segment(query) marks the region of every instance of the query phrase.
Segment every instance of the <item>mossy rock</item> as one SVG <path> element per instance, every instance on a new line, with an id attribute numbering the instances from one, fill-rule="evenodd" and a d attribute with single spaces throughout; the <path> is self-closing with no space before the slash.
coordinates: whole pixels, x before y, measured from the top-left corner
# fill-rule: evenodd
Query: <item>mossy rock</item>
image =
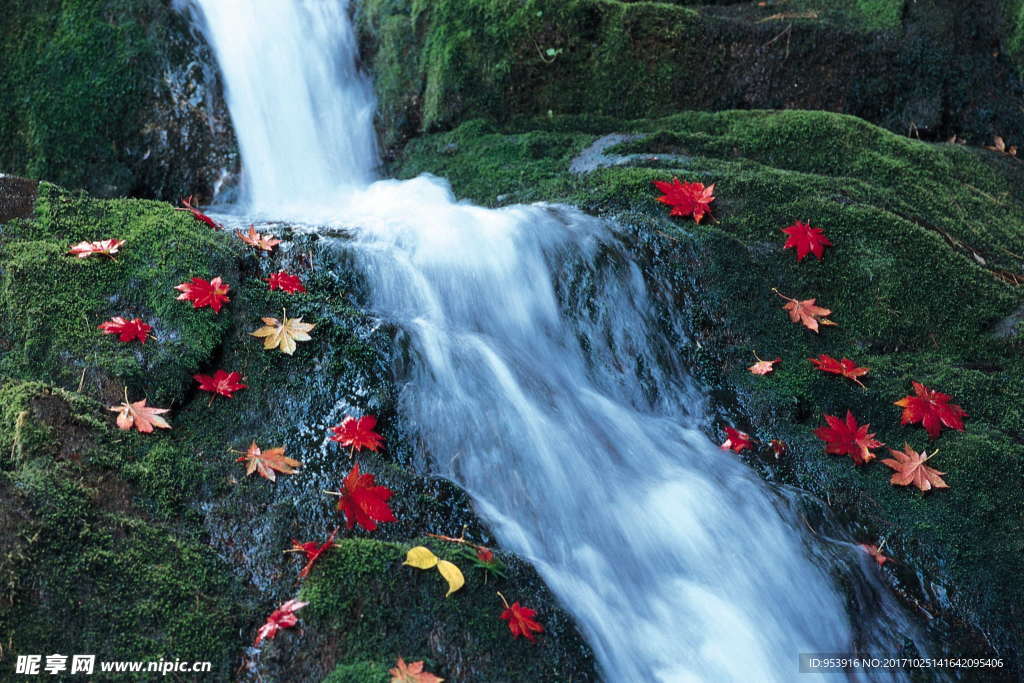
<path id="1" fill-rule="evenodd" d="M 758 112 L 686 113 L 656 120 L 617 121 L 599 117 L 545 117 L 504 128 L 478 121 L 410 142 L 392 167 L 403 178 L 427 171 L 451 179 L 456 195 L 493 205 L 522 201 L 565 201 L 617 222 L 655 288 L 672 288 L 663 316 L 682 320 L 690 340 L 679 351 L 711 393 L 719 425 L 734 424 L 764 444 L 749 460 L 767 479 L 797 485 L 827 500 L 857 542 L 877 544 L 882 538 L 899 564 L 885 570 L 925 610 L 938 616 L 929 626 L 942 642 L 976 653 L 998 652 L 1019 668 L 1024 597 L 1018 578 L 1024 570 L 1024 509 L 1018 491 L 1024 480 L 1024 270 L 1024 163 L 991 151 L 952 144 L 928 144 L 900 137 L 852 117 L 818 112 Z M 848 459 L 827 455 L 813 432 L 825 414 L 844 415 L 848 408 L 891 446 L 940 451 L 932 464 L 946 473 L 950 488 L 926 494 L 889 485 L 890 470 L 876 462 L 857 469 Z M 894 401 L 911 392 L 912 379 L 951 395 L 969 414 L 964 433 L 947 429 L 933 442 L 919 426 L 902 426 Z M 674 177 L 716 185 L 713 218 L 701 223 L 669 218 L 651 182 Z M 780 230 L 799 218 L 823 228 L 834 244 L 821 260 L 796 261 Z M 839 324 L 816 335 L 789 321 L 773 288 L 794 298 L 817 298 Z M 807 360 L 821 353 L 850 358 L 871 369 L 865 388 L 815 370 Z M 755 353 L 784 359 L 772 375 L 756 377 L 747 372 Z M 787 441 L 790 453 L 776 461 L 766 444 L 773 438 Z"/>
<path id="2" fill-rule="evenodd" d="M 207 193 L 223 167 L 233 165 L 234 143 L 215 71 L 202 66 L 212 62 L 207 50 L 192 31 L 187 17 L 166 0 L 9 0 L 0 14 L 0 141 L 0 170 L 85 189 L 99 196 L 151 196 L 174 199 L 196 192 Z"/>
<path id="3" fill-rule="evenodd" d="M 981 3 L 908 3 L 903 0 L 796 0 L 764 3 L 626 2 L 615 0 L 429 0 L 368 0 L 358 6 L 357 19 L 364 59 L 373 76 L 379 100 L 378 123 L 386 147 L 394 149 L 415 134 L 447 129 L 473 118 L 486 118 L 503 124 L 518 117 L 576 114 L 632 118 L 664 116 L 684 109 L 775 108 L 822 109 L 854 114 L 900 132 L 945 139 L 955 134 L 981 144 L 998 135 L 1012 139 L 1024 126 L 1024 116 L 1017 105 L 1024 89 L 1012 59 L 993 49 L 993 41 L 1019 53 L 1019 8 L 1002 0 L 985 0 Z"/>
<path id="4" fill-rule="evenodd" d="M 216 350 L 227 327 L 227 318 L 208 309 L 194 310 L 188 302 L 177 301 L 174 286 L 195 277 L 222 276 L 226 282 L 238 286 L 236 258 L 227 241 L 188 215 L 163 203 L 125 200 L 98 200 L 44 183 L 39 186 L 34 218 L 9 221 L 1 227 L 3 238 L 0 251 L 0 374 L 43 381 L 69 388 L 86 387 L 109 400 L 117 399 L 126 385 L 133 401 L 147 395 L 151 404 L 163 406 L 181 398 L 194 369 Z M 143 344 L 126 344 L 97 330 L 97 325 L 113 316 L 140 317 L 154 327 L 152 339 Z M 114 259 L 98 255 L 82 260 L 66 253 L 76 242 L 112 238 L 126 241 Z"/>
<path id="5" fill-rule="evenodd" d="M 0 465 L 0 622 L 4 646 L 17 653 L 91 653 L 99 659 L 177 659 L 211 661 L 220 676 L 229 675 L 237 646 L 238 606 L 244 596 L 227 565 L 195 538 L 151 519 L 135 505 L 135 492 L 113 465 L 126 457 L 124 439 L 115 436 L 99 405 L 87 397 L 38 384 L 6 380 L 0 387 L 5 409 L 0 419 L 0 438 L 4 455 Z"/>

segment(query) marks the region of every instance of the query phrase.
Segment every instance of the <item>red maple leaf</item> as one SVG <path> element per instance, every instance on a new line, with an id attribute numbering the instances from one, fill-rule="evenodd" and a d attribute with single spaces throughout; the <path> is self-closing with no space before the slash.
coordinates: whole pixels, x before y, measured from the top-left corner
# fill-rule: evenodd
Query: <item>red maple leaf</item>
<path id="1" fill-rule="evenodd" d="M 247 232 L 236 230 L 235 233 L 240 239 L 248 245 L 260 250 L 270 252 L 276 245 L 282 242 L 273 235 L 264 235 L 256 231 L 252 223 Z"/>
<path id="2" fill-rule="evenodd" d="M 945 473 L 924 464 L 938 452 L 933 452 L 930 456 L 924 451 L 917 453 L 905 442 L 903 451 L 889 449 L 893 457 L 880 461 L 895 471 L 890 480 L 890 484 L 902 486 L 913 485 L 923 492 L 927 491 L 933 488 L 949 488 L 942 478 Z"/>
<path id="3" fill-rule="evenodd" d="M 295 612 L 309 604 L 307 602 L 303 602 L 293 599 L 284 603 L 270 614 L 267 618 L 265 623 L 259 628 L 254 642 L 254 646 L 258 646 L 264 639 L 274 639 L 280 629 L 292 627 L 297 623 L 298 619 Z"/>
<path id="4" fill-rule="evenodd" d="M 908 395 L 893 404 L 903 408 L 901 424 L 905 425 L 920 422 L 932 439 L 936 438 L 940 435 L 942 426 L 961 431 L 965 430 L 962 418 L 968 416 L 961 406 L 950 403 L 951 396 L 940 392 L 932 390 L 918 382 L 912 381 L 915 396 Z"/>
<path id="5" fill-rule="evenodd" d="M 93 241 L 89 242 L 85 241 L 81 242 L 70 247 L 67 253 L 72 254 L 79 258 L 86 258 L 94 254 L 99 254 L 107 256 L 112 260 L 116 260 L 113 256 L 125 242 L 124 240 L 114 239 L 105 239 L 107 240 Z"/>
<path id="6" fill-rule="evenodd" d="M 357 462 L 343 482 L 338 492 L 339 498 L 337 509 L 345 515 L 347 528 L 352 529 L 357 523 L 368 531 L 374 531 L 380 523 L 397 521 L 386 501 L 390 498 L 393 492 L 385 486 L 376 486 L 374 474 L 361 474 Z"/>
<path id="7" fill-rule="evenodd" d="M 825 235 L 822 229 L 813 227 L 808 223 L 798 221 L 781 231 L 788 235 L 784 248 L 796 248 L 797 261 L 801 261 L 809 253 L 813 253 L 819 261 L 823 259 L 825 246 L 834 246 Z"/>
<path id="8" fill-rule="evenodd" d="M 298 276 L 290 274 L 282 270 L 278 272 L 271 274 L 267 280 L 270 290 L 278 289 L 290 294 L 301 293 L 307 292 Z"/>
<path id="9" fill-rule="evenodd" d="M 864 544 L 860 544 L 857 546 L 867 553 L 876 561 L 879 566 L 881 566 L 891 559 L 883 554 L 879 546 Z"/>
<path id="10" fill-rule="evenodd" d="M 696 182 L 681 183 L 677 178 L 673 178 L 672 182 L 654 181 L 656 188 L 664 194 L 656 200 L 672 207 L 669 216 L 693 216 L 695 222 L 700 223 L 705 214 L 710 212 L 710 205 L 715 199 L 713 193 L 715 185 L 706 186 L 702 183 Z"/>
<path id="11" fill-rule="evenodd" d="M 398 657 L 394 668 L 389 669 L 389 673 L 392 677 L 389 683 L 442 683 L 443 679 L 431 673 L 424 671 L 424 661 L 411 662 L 407 664 L 402 657 Z"/>
<path id="12" fill-rule="evenodd" d="M 145 343 L 150 334 L 152 327 L 139 318 L 135 318 L 130 321 L 120 316 L 116 316 L 105 322 L 100 324 L 97 328 L 108 334 L 114 334 L 118 335 L 119 340 L 123 342 L 129 342 L 135 340 Z"/>
<path id="13" fill-rule="evenodd" d="M 324 552 L 334 546 L 334 540 L 339 530 L 337 527 L 329 536 L 323 544 L 312 542 L 301 543 L 292 538 L 292 551 L 297 552 L 301 552 L 305 555 L 306 563 L 298 576 L 301 580 L 308 576 L 315 563 Z"/>
<path id="14" fill-rule="evenodd" d="M 820 439 L 826 442 L 826 452 L 839 455 L 849 455 L 856 465 L 862 465 L 877 457 L 869 450 L 885 445 L 874 438 L 875 433 L 868 433 L 869 424 L 859 425 L 852 412 L 848 410 L 845 421 L 830 415 L 823 416 L 827 423 L 813 432 Z"/>
<path id="15" fill-rule="evenodd" d="M 533 619 L 536 614 L 535 610 L 522 606 L 517 601 L 508 606 L 506 601 L 506 608 L 502 613 L 500 618 L 506 621 L 509 629 L 515 639 L 521 635 L 531 642 L 535 642 L 534 632 L 540 633 L 544 630 L 541 624 Z"/>
<path id="16" fill-rule="evenodd" d="M 376 416 L 367 415 L 357 419 L 347 415 L 340 424 L 332 428 L 333 435 L 328 438 L 344 447 L 351 448 L 353 452 L 365 448 L 374 452 L 378 451 L 384 439 L 381 435 L 374 431 L 377 421 Z"/>
<path id="17" fill-rule="evenodd" d="M 231 301 L 227 294 L 231 286 L 223 282 L 219 276 L 209 280 L 194 276 L 191 281 L 179 284 L 173 288 L 182 292 L 176 300 L 192 301 L 195 309 L 208 306 L 212 308 L 216 314 L 220 312 L 224 302 Z"/>
<path id="18" fill-rule="evenodd" d="M 826 354 L 819 354 L 819 358 L 812 358 L 808 359 L 816 368 L 824 372 L 840 375 L 853 381 L 862 387 L 865 385 L 858 378 L 868 374 L 870 368 L 858 367 L 855 362 L 845 357 L 840 360 L 838 360 Z"/>
<path id="19" fill-rule="evenodd" d="M 720 446 L 723 449 L 731 450 L 737 453 L 741 452 L 752 446 L 752 440 L 749 435 L 743 432 L 727 426 L 725 427 L 726 439 Z"/>
<path id="20" fill-rule="evenodd" d="M 188 211 L 197 220 L 204 223 L 213 230 L 220 230 L 224 227 L 200 211 L 192 205 L 193 196 L 180 200 L 183 206 L 175 209 L 177 211 Z"/>
<path id="21" fill-rule="evenodd" d="M 219 395 L 229 398 L 233 398 L 233 393 L 248 386 L 241 383 L 243 378 L 240 373 L 236 371 L 228 372 L 222 369 L 217 369 L 213 376 L 201 374 L 192 375 L 199 384 L 199 390 L 211 392 L 215 395 Z"/>
<path id="22" fill-rule="evenodd" d="M 777 459 L 788 451 L 788 445 L 784 441 L 777 439 L 772 439 L 769 444 L 773 452 L 775 458 Z"/>

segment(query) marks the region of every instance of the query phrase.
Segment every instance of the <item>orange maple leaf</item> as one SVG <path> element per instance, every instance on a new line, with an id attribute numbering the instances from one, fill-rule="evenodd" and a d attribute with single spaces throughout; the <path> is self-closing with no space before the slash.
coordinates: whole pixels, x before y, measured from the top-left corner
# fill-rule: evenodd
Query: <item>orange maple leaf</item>
<path id="1" fill-rule="evenodd" d="M 271 252 L 276 245 L 282 242 L 273 235 L 265 235 L 257 232 L 251 223 L 247 232 L 236 230 L 235 233 L 240 239 L 248 245 L 260 250 Z"/>
<path id="2" fill-rule="evenodd" d="M 247 476 L 256 473 L 271 481 L 276 481 L 276 472 L 287 474 L 295 474 L 297 467 L 301 466 L 300 462 L 284 455 L 285 447 L 278 447 L 264 451 L 253 441 L 246 452 L 236 459 L 236 462 L 247 462 L 246 472 Z"/>
<path id="3" fill-rule="evenodd" d="M 933 452 L 930 456 L 924 451 L 917 453 L 905 442 L 903 451 L 889 449 L 893 457 L 880 461 L 895 471 L 890 480 L 892 484 L 902 486 L 913 485 L 923 492 L 927 491 L 933 488 L 949 488 L 940 475 L 947 474 L 924 464 L 939 451 Z"/>
<path id="4" fill-rule="evenodd" d="M 777 289 L 773 288 L 773 291 L 788 302 L 783 306 L 792 322 L 801 324 L 818 334 L 819 324 L 834 327 L 836 323 L 824 317 L 831 314 L 831 310 L 816 305 L 816 299 L 799 300 L 788 297 L 780 293 Z"/>
<path id="5" fill-rule="evenodd" d="M 162 429 L 171 429 L 170 425 L 161 415 L 170 410 L 146 406 L 147 399 L 132 403 L 128 401 L 126 389 L 125 391 L 125 401 L 117 406 L 112 406 L 107 409 L 118 413 L 116 420 L 117 426 L 122 430 L 129 430 L 134 426 L 136 430 L 142 433 L 151 433 L 155 427 Z"/>
<path id="6" fill-rule="evenodd" d="M 748 367 L 749 373 L 756 375 L 765 375 L 774 371 L 774 365 L 782 361 L 781 360 L 780 356 L 773 360 L 763 360 L 754 352 L 756 363 Z"/>
<path id="7" fill-rule="evenodd" d="M 424 671 L 424 661 L 411 662 L 407 664 L 402 657 L 397 657 L 396 666 L 388 671 L 392 677 L 390 683 L 440 683 L 445 680 L 431 673 Z"/>

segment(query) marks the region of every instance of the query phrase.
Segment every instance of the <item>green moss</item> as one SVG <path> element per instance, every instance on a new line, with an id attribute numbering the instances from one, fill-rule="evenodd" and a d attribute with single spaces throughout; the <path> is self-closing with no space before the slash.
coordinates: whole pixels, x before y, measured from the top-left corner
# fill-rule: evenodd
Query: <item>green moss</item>
<path id="1" fill-rule="evenodd" d="M 237 286 L 236 267 L 229 236 L 216 234 L 187 215 L 163 203 L 134 200 L 96 200 L 41 183 L 34 220 L 11 222 L 4 227 L 4 240 L 0 248 L 0 336 L 5 341 L 0 354 L 0 373 L 28 379 L 36 379 L 70 388 L 82 385 L 98 391 L 114 379 L 127 385 L 134 401 L 140 393 L 148 396 L 151 404 L 162 405 L 179 397 L 191 374 L 217 347 L 227 326 L 227 315 L 216 315 L 209 309 L 195 310 L 186 302 L 177 301 L 174 286 L 195 276 L 223 276 L 226 282 Z M 97 325 L 112 316 L 141 317 L 154 327 L 155 341 L 126 344 L 97 330 Z M 65 253 L 69 246 L 79 241 L 119 238 L 127 242 L 115 260 L 100 256 L 80 260 Z"/>
<path id="2" fill-rule="evenodd" d="M 364 539 L 346 539 L 322 559 L 316 570 L 306 582 L 299 596 L 310 603 L 303 613 L 307 626 L 329 636 L 341 660 L 380 673 L 383 663 L 393 663 L 399 655 L 407 661 L 426 660 L 426 669 L 444 678 L 458 676 L 465 680 L 522 680 L 541 681 L 589 679 L 594 675 L 583 645 L 561 612 L 541 602 L 541 587 L 535 575 L 512 558 L 509 579 L 489 578 L 485 584 L 482 572 L 471 570 L 451 545 L 423 538 L 412 543 L 390 543 Z M 512 641 L 506 625 L 499 617 L 503 607 L 498 592 L 536 608 L 546 631 L 535 643 Z M 401 566 L 408 548 L 421 543 L 431 548 L 438 556 L 462 566 L 467 585 L 446 599 L 446 584 L 438 572 Z"/>
<path id="3" fill-rule="evenodd" d="M 391 679 L 387 672 L 390 667 L 370 662 L 353 662 L 340 665 L 331 672 L 327 677 L 323 679 L 323 683 L 385 683 Z"/>
<path id="4" fill-rule="evenodd" d="M 0 442 L 9 443 L 31 432 L 39 435 L 16 462 L 6 462 L 0 477 L 0 574 L 5 581 L 0 599 L 0 638 L 14 652 L 95 653 L 99 659 L 155 659 L 210 660 L 226 676 L 237 644 L 239 590 L 226 566 L 199 543 L 149 519 L 134 506 L 134 492 L 108 463 L 125 458 L 130 448 L 98 417 L 102 408 L 85 397 L 31 383 L 6 382 L 0 392 L 7 408 L 0 423 Z M 11 414 L 25 415 L 21 428 L 9 423 Z"/>
<path id="5" fill-rule="evenodd" d="M 1024 337 L 993 337 L 992 330 L 1024 302 L 1019 282 L 1024 281 L 1024 168 L 1017 162 L 981 149 L 913 142 L 847 116 L 815 112 L 685 113 L 665 119 L 615 122 L 599 118 L 545 118 L 520 122 L 505 134 L 473 123 L 410 143 L 396 165 L 399 176 L 434 170 L 452 178 L 456 194 L 492 204 L 535 199 L 566 201 L 617 220 L 652 277 L 677 284 L 675 315 L 684 317 L 692 343 L 680 350 L 703 381 L 714 388 L 729 421 L 766 443 L 778 437 L 791 445 L 784 462 L 759 452 L 751 462 L 769 478 L 799 485 L 820 495 L 871 544 L 884 536 L 894 556 L 947 588 L 953 607 L 949 623 L 978 622 L 1002 651 L 1020 653 L 1021 586 L 1024 507 L 1015 491 L 1024 474 Z M 890 470 L 877 463 L 855 469 L 847 459 L 826 455 L 812 432 L 826 414 L 843 415 L 848 408 L 890 445 L 941 450 L 933 464 L 946 473 L 951 489 L 928 494 L 889 485 Z M 912 379 L 949 394 L 970 413 L 964 433 L 947 430 L 933 443 L 919 426 L 899 426 L 900 410 L 891 403 L 910 392 Z M 650 182 L 675 176 L 716 185 L 713 219 L 700 224 L 668 218 Z M 797 264 L 792 251 L 783 251 L 781 229 L 799 218 L 823 228 L 835 245 L 820 262 L 812 258 Z M 614 130 L 638 136 L 606 152 L 625 164 L 578 175 L 567 172 L 572 151 Z M 816 335 L 789 322 L 772 287 L 792 297 L 817 299 L 839 324 Z M 806 360 L 821 353 L 849 357 L 872 369 L 867 389 L 814 370 Z M 754 352 L 784 360 L 772 375 L 757 378 L 746 371 Z M 524 140 L 546 140 L 549 156 L 532 157 Z M 943 605 L 928 605 L 936 613 L 946 613 Z M 974 640 L 964 646 L 985 652 Z"/>

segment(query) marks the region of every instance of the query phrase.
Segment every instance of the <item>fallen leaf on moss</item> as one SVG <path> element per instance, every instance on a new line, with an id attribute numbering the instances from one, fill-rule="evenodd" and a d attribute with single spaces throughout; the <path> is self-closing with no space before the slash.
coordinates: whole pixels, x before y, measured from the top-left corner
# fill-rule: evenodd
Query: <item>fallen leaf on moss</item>
<path id="1" fill-rule="evenodd" d="M 118 335 L 118 339 L 123 342 L 129 342 L 137 340 L 144 344 L 149 337 L 152 327 L 139 318 L 135 318 L 130 321 L 120 316 L 116 316 L 98 326 L 105 334 L 113 334 Z"/>
<path id="2" fill-rule="evenodd" d="M 105 239 L 107 240 L 93 241 L 89 242 L 85 241 L 81 242 L 70 247 L 67 253 L 74 255 L 78 258 L 86 258 L 92 255 L 97 254 L 108 256 L 111 260 L 115 260 L 113 255 L 119 251 L 119 248 L 125 244 L 125 240 L 113 239 Z"/>
<path id="3" fill-rule="evenodd" d="M 147 399 L 132 403 L 128 402 L 126 394 L 125 402 L 117 406 L 112 406 L 107 409 L 118 413 L 116 424 L 120 430 L 129 430 L 134 426 L 137 431 L 143 433 L 151 433 L 154 428 L 171 429 L 170 425 L 161 415 L 166 413 L 170 410 L 146 406 Z"/>
<path id="4" fill-rule="evenodd" d="M 826 236 L 821 228 L 812 227 L 809 223 L 804 223 L 799 220 L 781 231 L 788 236 L 783 249 L 794 248 L 796 251 L 796 256 L 798 263 L 809 253 L 813 254 L 819 261 L 823 259 L 825 247 L 834 246 Z"/>
<path id="5" fill-rule="evenodd" d="M 848 410 L 845 420 L 826 414 L 824 418 L 827 424 L 820 427 L 814 431 L 815 435 L 826 443 L 826 452 L 831 454 L 848 455 L 856 465 L 863 465 L 876 457 L 870 450 L 885 445 L 874 438 L 875 434 L 868 432 L 869 424 L 859 425 L 852 412 Z"/>
<path id="6" fill-rule="evenodd" d="M 316 325 L 302 322 L 302 317 L 290 318 L 284 317 L 281 321 L 271 317 L 263 317 L 264 326 L 249 334 L 263 339 L 263 349 L 270 350 L 277 348 L 284 354 L 292 355 L 297 347 L 297 342 L 312 340 L 308 333 L 314 329 Z"/>
<path id="7" fill-rule="evenodd" d="M 917 453 L 905 442 L 903 451 L 889 449 L 894 458 L 882 459 L 881 462 L 895 471 L 890 480 L 891 484 L 901 486 L 915 485 L 922 493 L 933 488 L 949 488 L 942 478 L 945 473 L 924 464 L 938 452 L 933 452 L 930 457 L 925 451 Z"/>
<path id="8" fill-rule="evenodd" d="M 178 296 L 177 300 L 192 301 L 194 309 L 210 306 L 215 313 L 219 313 L 224 303 L 231 300 L 227 295 L 231 285 L 225 284 L 219 276 L 209 280 L 194 276 L 191 281 L 179 284 L 173 288 L 183 293 Z"/>
<path id="9" fill-rule="evenodd" d="M 205 224 L 212 229 L 219 231 L 224 227 L 215 221 L 192 205 L 193 196 L 191 195 L 181 201 L 183 206 L 174 208 L 177 211 L 187 211 L 197 220 Z"/>
<path id="10" fill-rule="evenodd" d="M 461 570 L 454 564 L 446 560 L 439 560 L 437 563 L 437 568 L 442 577 L 448 582 L 449 589 L 445 596 L 446 598 L 464 586 L 465 580 Z"/>
<path id="11" fill-rule="evenodd" d="M 773 372 L 775 364 L 781 362 L 781 358 L 777 358 L 773 360 L 762 360 L 755 352 L 754 355 L 757 362 L 747 368 L 751 374 L 758 375 L 765 375 Z"/>
<path id="12" fill-rule="evenodd" d="M 272 274 L 267 279 L 269 290 L 282 290 L 289 294 L 302 293 L 307 292 L 301 280 L 298 276 L 290 274 L 282 270 Z"/>
<path id="13" fill-rule="evenodd" d="M 424 671 L 424 661 L 413 662 L 406 664 L 402 657 L 398 657 L 396 663 L 395 667 L 390 669 L 389 673 L 392 677 L 390 683 L 440 683 L 445 680 L 431 673 Z"/>
<path id="14" fill-rule="evenodd" d="M 298 471 L 294 469 L 301 466 L 300 462 L 284 455 L 285 447 L 272 448 L 264 451 L 253 441 L 245 454 L 236 459 L 236 462 L 247 462 L 246 471 L 247 476 L 256 473 L 271 481 L 276 481 L 276 471 L 285 474 L 294 474 Z"/>
<path id="15" fill-rule="evenodd" d="M 784 441 L 777 439 L 772 439 L 769 444 L 776 459 L 785 454 L 788 450 L 788 445 Z"/>
<path id="16" fill-rule="evenodd" d="M 905 425 L 919 423 L 925 428 L 930 438 L 935 439 L 940 435 L 943 426 L 960 431 L 964 430 L 963 418 L 968 416 L 961 406 L 950 403 L 951 397 L 946 394 L 932 390 L 919 382 L 913 381 L 914 395 L 908 395 L 893 404 L 903 408 L 901 424 Z"/>
<path id="17" fill-rule="evenodd" d="M 812 358 L 808 359 L 817 369 L 827 373 L 840 375 L 851 380 L 862 387 L 866 386 L 858 378 L 869 374 L 869 368 L 863 367 L 858 367 L 855 362 L 845 357 L 840 360 L 838 360 L 826 354 L 819 354 L 818 358 Z"/>
<path id="18" fill-rule="evenodd" d="M 424 570 L 434 568 L 438 563 L 438 558 L 434 553 L 424 546 L 417 546 L 410 549 L 407 553 L 403 565 L 412 567 Z"/>
<path id="19" fill-rule="evenodd" d="M 653 181 L 657 189 L 664 195 L 656 200 L 671 207 L 670 216 L 692 216 L 698 224 L 710 210 L 710 205 L 715 199 L 713 194 L 715 185 L 706 186 L 702 183 L 696 182 L 681 183 L 677 178 L 673 178 L 672 183 L 661 181 Z"/>
<path id="20" fill-rule="evenodd" d="M 240 373 L 236 371 L 228 372 L 222 369 L 218 369 L 212 376 L 201 374 L 192 375 L 199 384 L 199 389 L 205 391 L 228 398 L 233 398 L 233 393 L 248 387 L 242 383 L 242 377 Z"/>
<path id="21" fill-rule="evenodd" d="M 832 314 L 831 310 L 816 305 L 816 299 L 796 300 L 781 294 L 778 290 L 773 288 L 774 292 L 787 301 L 783 308 L 788 314 L 792 322 L 801 324 L 815 333 L 819 333 L 819 324 L 834 327 L 836 323 L 824 317 Z"/>

